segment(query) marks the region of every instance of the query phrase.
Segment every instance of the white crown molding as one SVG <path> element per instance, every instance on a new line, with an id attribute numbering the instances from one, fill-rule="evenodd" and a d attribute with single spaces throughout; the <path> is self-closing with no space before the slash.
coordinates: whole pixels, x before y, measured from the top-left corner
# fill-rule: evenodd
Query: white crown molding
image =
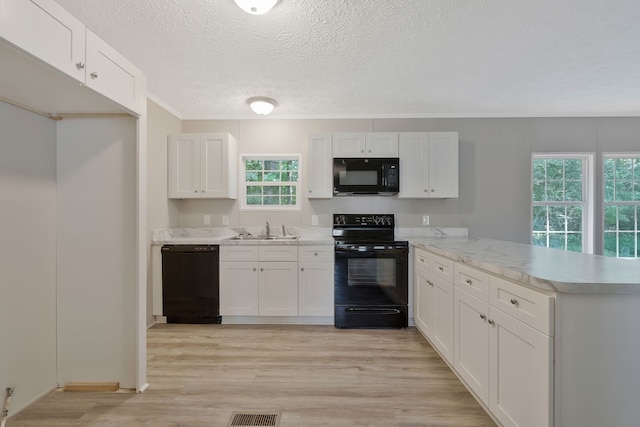
<path id="1" fill-rule="evenodd" d="M 147 95 L 148 99 L 152 101 L 173 115 L 177 118 L 181 120 L 185 120 L 184 116 L 179 112 L 172 107 L 167 103 L 152 93 L 147 91 Z"/>

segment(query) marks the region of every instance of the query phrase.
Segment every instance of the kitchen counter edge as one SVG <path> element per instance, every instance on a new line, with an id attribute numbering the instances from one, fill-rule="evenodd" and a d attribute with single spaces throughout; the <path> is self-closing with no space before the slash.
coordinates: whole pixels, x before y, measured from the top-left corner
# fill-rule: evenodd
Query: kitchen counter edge
<path id="1" fill-rule="evenodd" d="M 512 242 L 475 238 L 436 238 L 410 238 L 410 244 L 414 247 L 419 248 L 464 264 L 481 269 L 493 274 L 523 283 L 539 290 L 566 293 L 605 294 L 640 294 L 640 259 L 621 259 L 548 248 Z"/>

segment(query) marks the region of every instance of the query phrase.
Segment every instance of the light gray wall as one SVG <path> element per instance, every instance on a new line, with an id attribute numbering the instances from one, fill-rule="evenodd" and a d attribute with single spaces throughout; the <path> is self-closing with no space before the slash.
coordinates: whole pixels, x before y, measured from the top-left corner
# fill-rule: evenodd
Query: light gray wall
<path id="1" fill-rule="evenodd" d="M 182 132 L 182 121 L 153 102 L 149 100 L 147 104 L 147 135 L 148 139 L 147 150 L 147 276 L 147 325 L 153 324 L 154 320 L 152 305 L 152 267 L 150 246 L 152 234 L 150 230 L 180 226 L 180 213 L 178 209 L 178 202 L 167 199 L 167 135 Z"/>
<path id="2" fill-rule="evenodd" d="M 16 391 L 9 410 L 13 413 L 23 408 L 56 385 L 56 143 L 55 122 L 0 102 L 0 233 L 2 244 L 0 248 L 0 391 L 3 400 L 5 387 L 15 385 Z"/>
<path id="3" fill-rule="evenodd" d="M 188 120 L 183 122 L 183 131 L 191 133 L 206 132 L 229 132 L 238 139 L 239 153 L 301 153 L 303 166 L 307 160 L 306 133 L 317 132 L 365 131 L 458 131 L 460 135 L 460 198 L 447 200 L 402 200 L 380 197 L 337 198 L 327 200 L 302 200 L 302 211 L 292 213 L 252 212 L 240 211 L 238 202 L 229 200 L 184 200 L 165 202 L 179 210 L 179 226 L 204 227 L 203 215 L 211 215 L 211 226 L 221 226 L 222 215 L 230 215 L 230 225 L 259 226 L 267 220 L 274 224 L 284 223 L 290 226 L 311 226 L 311 215 L 318 215 L 322 226 L 330 226 L 332 213 L 395 212 L 399 227 L 420 227 L 422 215 L 429 214 L 432 226 L 467 226 L 472 236 L 505 240 L 526 243 L 530 242 L 530 190 L 531 154 L 535 152 L 583 152 L 596 154 L 595 172 L 601 171 L 602 152 L 640 152 L 640 117 L 627 118 L 489 118 L 467 119 L 456 118 L 422 119 L 279 120 L 271 119 L 239 120 Z M 600 252 L 601 204 L 596 204 L 596 253 Z M 596 172 L 596 199 L 601 195 L 601 180 Z"/>
<path id="4" fill-rule="evenodd" d="M 57 324 L 58 384 L 65 384 L 70 381 L 90 382 L 103 381 L 118 381 L 123 388 L 136 388 L 138 300 L 137 267 L 136 175 L 137 171 L 136 157 L 137 122 L 133 117 L 92 119 L 65 119 L 57 123 L 57 204 L 58 208 L 57 281 Z"/>

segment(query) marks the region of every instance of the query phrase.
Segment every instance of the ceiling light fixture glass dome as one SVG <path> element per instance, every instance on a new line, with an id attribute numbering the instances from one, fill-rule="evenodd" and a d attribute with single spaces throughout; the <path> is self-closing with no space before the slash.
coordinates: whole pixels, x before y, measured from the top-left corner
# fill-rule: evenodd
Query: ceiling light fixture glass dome
<path id="1" fill-rule="evenodd" d="M 267 115 L 271 113 L 274 109 L 278 103 L 274 99 L 266 97 L 253 97 L 246 100 L 252 110 L 257 114 L 262 115 Z"/>
<path id="2" fill-rule="evenodd" d="M 256 15 L 260 15 L 268 12 L 274 7 L 278 0 L 234 0 L 237 5 L 246 12 L 252 14 Z"/>

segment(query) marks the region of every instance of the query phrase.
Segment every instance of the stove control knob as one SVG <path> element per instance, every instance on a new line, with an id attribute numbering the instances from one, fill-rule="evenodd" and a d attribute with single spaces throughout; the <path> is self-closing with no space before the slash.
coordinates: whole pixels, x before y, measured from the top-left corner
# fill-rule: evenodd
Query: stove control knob
<path id="1" fill-rule="evenodd" d="M 346 216 L 344 215 L 340 215 L 336 217 L 335 220 L 336 225 L 345 225 L 347 221 Z"/>

